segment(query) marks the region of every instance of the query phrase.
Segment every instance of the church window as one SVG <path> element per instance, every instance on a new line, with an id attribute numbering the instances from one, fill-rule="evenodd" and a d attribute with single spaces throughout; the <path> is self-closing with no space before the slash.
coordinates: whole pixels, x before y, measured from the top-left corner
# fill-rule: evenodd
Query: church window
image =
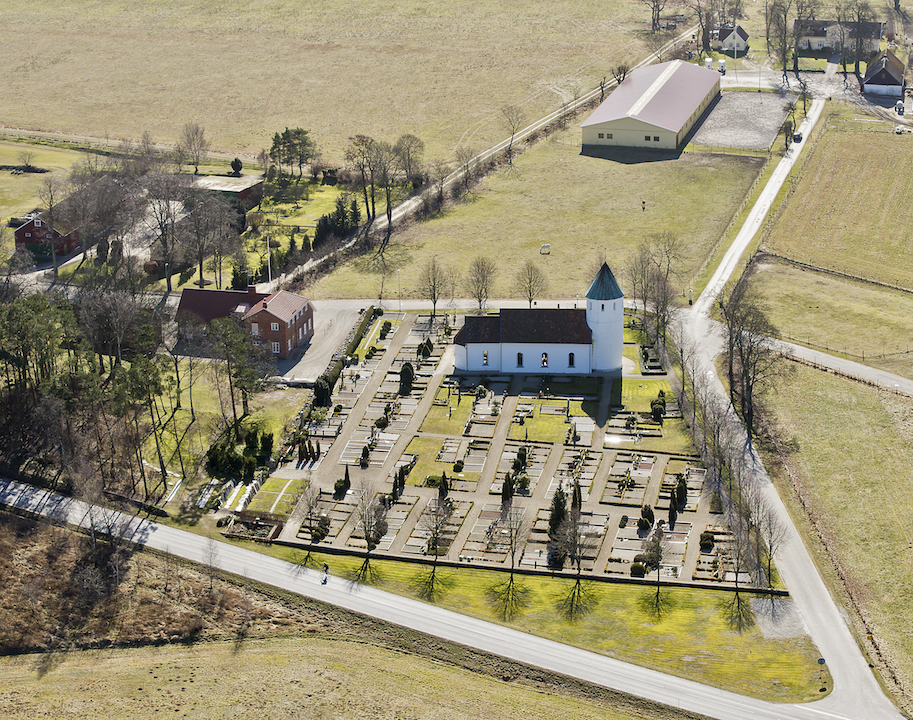
<path id="1" fill-rule="evenodd" d="M 542 353 L 542 357 L 541 362 L 542 367 L 548 367 L 548 357 L 547 353 Z"/>
<path id="2" fill-rule="evenodd" d="M 569 353 L 568 360 L 568 366 L 572 368 L 575 367 L 575 356 L 573 352 Z"/>
<path id="3" fill-rule="evenodd" d="M 488 359 L 488 351 L 483 351 L 483 355 L 482 364 L 485 366 L 487 366 L 489 362 Z"/>
<path id="4" fill-rule="evenodd" d="M 522 367 L 523 365 L 523 356 L 522 352 L 518 352 L 517 355 L 517 367 Z"/>

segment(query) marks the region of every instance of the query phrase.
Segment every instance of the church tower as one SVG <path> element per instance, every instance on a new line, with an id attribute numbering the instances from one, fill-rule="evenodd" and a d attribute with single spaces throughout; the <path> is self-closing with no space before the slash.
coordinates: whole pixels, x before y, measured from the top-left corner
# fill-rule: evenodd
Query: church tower
<path id="1" fill-rule="evenodd" d="M 624 317 L 624 295 L 612 272 L 606 263 L 604 263 L 586 293 L 586 322 L 592 333 L 591 361 L 590 366 L 594 372 L 622 373 L 622 361 Z"/>

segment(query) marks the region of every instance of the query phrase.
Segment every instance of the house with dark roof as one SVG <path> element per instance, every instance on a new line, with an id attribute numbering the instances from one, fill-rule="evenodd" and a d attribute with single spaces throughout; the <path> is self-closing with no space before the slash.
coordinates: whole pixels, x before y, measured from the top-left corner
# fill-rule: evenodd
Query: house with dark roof
<path id="1" fill-rule="evenodd" d="M 454 339 L 455 370 L 469 372 L 561 374 L 620 373 L 622 365 L 623 331 L 623 294 L 608 265 L 604 263 L 586 294 L 586 309 L 502 309 L 498 315 L 468 316 Z"/>
<path id="2" fill-rule="evenodd" d="M 584 153 L 589 146 L 613 146 L 676 149 L 683 143 L 691 130 L 720 92 L 720 73 L 678 60 L 638 68 L 628 76 L 581 125 Z"/>
<path id="3" fill-rule="evenodd" d="M 740 54 L 744 55 L 748 49 L 749 34 L 739 25 L 726 24 L 719 28 L 715 45 L 715 49 L 732 53 L 736 55 Z"/>
<path id="4" fill-rule="evenodd" d="M 240 320 L 257 303 L 269 297 L 269 293 L 258 293 L 255 286 L 251 285 L 245 290 L 224 290 L 185 288 L 182 292 L 176 316 L 178 323 L 185 327 L 202 324 L 207 325 L 217 318 L 235 316 Z"/>
<path id="5" fill-rule="evenodd" d="M 881 96 L 902 97 L 906 88 L 905 67 L 902 61 L 890 50 L 886 50 L 875 59 L 867 64 L 867 68 L 863 83 L 863 92 Z"/>
<path id="6" fill-rule="evenodd" d="M 823 50 L 838 51 L 855 48 L 856 38 L 860 36 L 863 53 L 873 54 L 879 51 L 884 26 L 883 22 L 860 22 L 810 19 L 801 21 L 797 19 L 794 22 L 794 37 L 797 38 L 796 45 L 800 50 L 818 51 Z"/>
<path id="7" fill-rule="evenodd" d="M 264 345 L 278 358 L 285 359 L 291 354 L 293 350 L 311 339 L 314 333 L 313 307 L 308 299 L 286 291 L 280 290 L 254 304 L 243 316 L 244 322 L 254 340 Z"/>

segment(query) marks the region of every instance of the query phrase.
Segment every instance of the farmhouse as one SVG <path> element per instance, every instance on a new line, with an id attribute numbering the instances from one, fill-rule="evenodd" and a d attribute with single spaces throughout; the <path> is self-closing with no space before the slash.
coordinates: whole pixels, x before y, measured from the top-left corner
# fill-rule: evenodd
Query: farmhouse
<path id="1" fill-rule="evenodd" d="M 312 338 L 314 333 L 313 308 L 309 300 L 289 292 L 280 290 L 257 303 L 245 313 L 243 320 L 255 342 L 262 343 L 275 355 L 281 359 L 287 358 L 295 348 Z"/>
<path id="2" fill-rule="evenodd" d="M 257 292 L 255 286 L 250 285 L 246 291 L 187 288 L 183 290 L 176 315 L 182 334 L 191 338 L 194 325 L 207 325 L 217 318 L 234 317 L 243 322 L 255 342 L 265 345 L 277 358 L 284 359 L 297 347 L 312 337 L 314 332 L 313 307 L 309 300 L 285 291 L 280 291 L 270 294 Z"/>
<path id="3" fill-rule="evenodd" d="M 613 146 L 676 149 L 685 139 L 691 129 L 720 92 L 720 75 L 714 71 L 677 60 L 639 69 L 630 74 L 581 126 L 583 146 Z"/>
<path id="4" fill-rule="evenodd" d="M 498 315 L 468 316 L 454 340 L 455 369 L 459 371 L 503 373 L 582 374 L 601 372 L 620 374 L 622 365 L 623 333 L 623 294 L 608 265 L 604 263 L 586 294 L 586 309 L 502 309 Z"/>
<path id="5" fill-rule="evenodd" d="M 890 50 L 886 50 L 874 60 L 868 63 L 866 72 L 863 82 L 863 92 L 883 96 L 902 97 L 906 88 L 904 64 Z"/>
<path id="6" fill-rule="evenodd" d="M 719 29 L 715 46 L 716 49 L 737 54 L 735 55 L 747 53 L 748 46 L 749 34 L 739 25 L 726 24 Z"/>
<path id="7" fill-rule="evenodd" d="M 850 49 L 855 47 L 857 35 L 862 39 L 861 49 L 865 53 L 871 54 L 879 51 L 884 23 L 878 22 L 841 22 L 830 20 L 798 20 L 794 20 L 794 35 L 797 39 L 797 47 L 801 50 L 822 50 L 841 51 L 845 48 Z"/>
<path id="8" fill-rule="evenodd" d="M 79 246 L 79 231 L 68 227 L 60 222 L 55 221 L 53 229 L 44 215 L 34 212 L 22 218 L 23 222 L 14 230 L 15 244 L 16 250 L 26 250 L 36 257 L 52 257 L 51 241 L 54 245 L 53 252 L 58 256 L 64 256 L 74 251 Z"/>

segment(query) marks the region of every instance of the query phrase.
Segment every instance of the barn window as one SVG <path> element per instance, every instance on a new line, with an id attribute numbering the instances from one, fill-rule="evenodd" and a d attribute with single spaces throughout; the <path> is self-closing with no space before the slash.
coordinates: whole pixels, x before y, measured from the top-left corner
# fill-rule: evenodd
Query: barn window
<path id="1" fill-rule="evenodd" d="M 651 140 L 651 136 L 647 135 L 645 135 L 645 141 L 649 141 L 648 142 Z"/>
<path id="2" fill-rule="evenodd" d="M 37 227 L 41 227 L 42 225 L 42 221 L 38 219 L 36 219 L 35 222 L 35 226 Z"/>
<path id="3" fill-rule="evenodd" d="M 488 351 L 483 351 L 482 365 L 486 366 L 489 364 L 488 355 Z"/>
<path id="4" fill-rule="evenodd" d="M 568 356 L 568 366 L 571 368 L 575 367 L 575 356 L 573 352 L 571 352 Z"/>
<path id="5" fill-rule="evenodd" d="M 517 367 L 522 367 L 523 365 L 523 355 L 520 351 L 517 354 Z"/>
<path id="6" fill-rule="evenodd" d="M 541 363 L 542 367 L 548 367 L 548 357 L 547 353 L 542 353 Z"/>
<path id="7" fill-rule="evenodd" d="M 654 136 L 653 139 L 654 142 L 659 142 L 660 139 L 659 136 Z"/>
<path id="8" fill-rule="evenodd" d="M 603 139 L 604 137 L 604 133 L 598 133 L 598 137 L 599 139 Z"/>
<path id="9" fill-rule="evenodd" d="M 31 238 L 31 233 L 25 233 L 25 237 L 29 238 L 30 236 Z"/>
<path id="10" fill-rule="evenodd" d="M 607 133 L 606 137 L 608 138 L 606 139 L 613 139 L 613 134 L 611 133 Z"/>

